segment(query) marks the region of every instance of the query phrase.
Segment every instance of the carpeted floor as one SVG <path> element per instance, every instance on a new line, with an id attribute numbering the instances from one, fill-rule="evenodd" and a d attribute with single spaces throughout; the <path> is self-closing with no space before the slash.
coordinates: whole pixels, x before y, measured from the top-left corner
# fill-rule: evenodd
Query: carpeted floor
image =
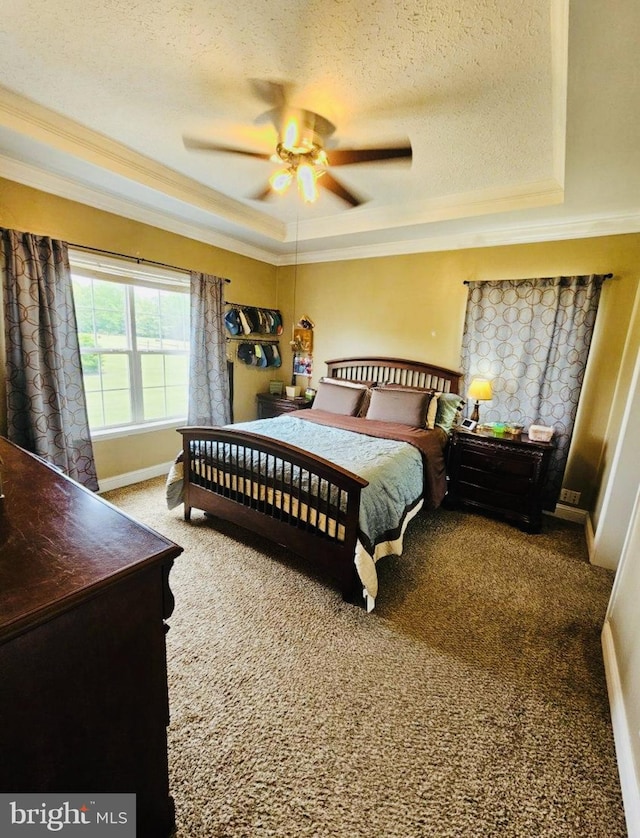
<path id="1" fill-rule="evenodd" d="M 409 528 L 403 557 L 379 562 L 380 594 L 372 615 L 343 602 L 339 594 L 304 569 L 302 561 L 254 536 L 195 513 L 190 525 L 182 520 L 182 508 L 166 511 L 162 479 L 106 494 L 105 498 L 185 547 L 169 580 L 177 601 L 167 638 L 171 719 L 169 742 L 171 789 L 177 806 L 177 838 L 417 838 L 455 836 L 564 836 L 613 838 L 626 835 L 602 663 L 600 632 L 613 579 L 612 573 L 589 565 L 581 526 L 546 517 L 543 534 L 530 536 L 505 523 L 466 513 L 441 510 L 419 516 Z"/>

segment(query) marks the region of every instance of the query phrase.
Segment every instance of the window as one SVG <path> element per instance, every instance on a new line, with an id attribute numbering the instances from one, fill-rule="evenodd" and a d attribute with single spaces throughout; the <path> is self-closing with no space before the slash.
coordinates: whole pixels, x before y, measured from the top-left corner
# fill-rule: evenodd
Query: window
<path id="1" fill-rule="evenodd" d="M 70 261 L 90 431 L 113 429 L 183 419 L 187 414 L 189 351 L 189 279 L 185 274 L 90 254 L 71 252 Z"/>

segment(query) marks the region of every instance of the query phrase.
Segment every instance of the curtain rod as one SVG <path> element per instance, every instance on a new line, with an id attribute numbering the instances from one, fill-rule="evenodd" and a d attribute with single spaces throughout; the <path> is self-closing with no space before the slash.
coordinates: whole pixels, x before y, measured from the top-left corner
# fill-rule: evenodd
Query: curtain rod
<path id="1" fill-rule="evenodd" d="M 192 273 L 190 269 L 185 268 L 165 263 L 108 250 L 91 247 L 79 244 L 67 243 L 70 248 L 83 250 L 93 253 L 97 253 L 127 259 L 135 262 L 139 264 L 147 264 L 170 269 L 189 274 Z M 230 279 L 225 278 L 224 281 L 230 284 Z"/>
<path id="2" fill-rule="evenodd" d="M 469 285 L 473 282 L 489 281 L 487 280 L 466 280 L 462 282 L 465 285 Z M 604 280 L 609 279 L 614 277 L 613 273 L 609 273 L 602 275 Z M 512 280 L 488 280 L 491 281 L 514 281 Z"/>
<path id="3" fill-rule="evenodd" d="M 273 306 L 256 306 L 251 304 L 245 303 L 238 303 L 225 300 L 225 305 L 237 308 L 250 308 L 257 309 L 263 311 L 279 311 L 279 309 Z"/>

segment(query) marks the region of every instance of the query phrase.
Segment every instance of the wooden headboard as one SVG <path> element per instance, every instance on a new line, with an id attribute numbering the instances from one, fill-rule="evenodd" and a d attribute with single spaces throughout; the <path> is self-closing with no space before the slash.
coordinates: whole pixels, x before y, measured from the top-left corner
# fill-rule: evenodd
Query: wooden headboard
<path id="1" fill-rule="evenodd" d="M 412 360 L 376 357 L 358 357 L 331 360 L 326 362 L 328 370 L 328 377 L 356 381 L 380 384 L 391 383 L 409 387 L 416 387 L 446 392 L 459 393 L 462 376 L 460 372 Z"/>

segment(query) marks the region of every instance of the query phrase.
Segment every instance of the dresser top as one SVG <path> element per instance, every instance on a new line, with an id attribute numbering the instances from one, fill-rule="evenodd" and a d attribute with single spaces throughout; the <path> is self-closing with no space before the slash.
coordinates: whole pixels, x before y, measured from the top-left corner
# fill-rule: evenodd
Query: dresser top
<path id="1" fill-rule="evenodd" d="M 124 513 L 29 453 L 0 437 L 0 457 L 2 461 L 2 483 L 5 497 L 0 500 L 0 640 L 4 640 L 54 616 L 93 595 L 101 589 L 147 566 L 167 561 L 182 553 L 182 548 Z"/>

